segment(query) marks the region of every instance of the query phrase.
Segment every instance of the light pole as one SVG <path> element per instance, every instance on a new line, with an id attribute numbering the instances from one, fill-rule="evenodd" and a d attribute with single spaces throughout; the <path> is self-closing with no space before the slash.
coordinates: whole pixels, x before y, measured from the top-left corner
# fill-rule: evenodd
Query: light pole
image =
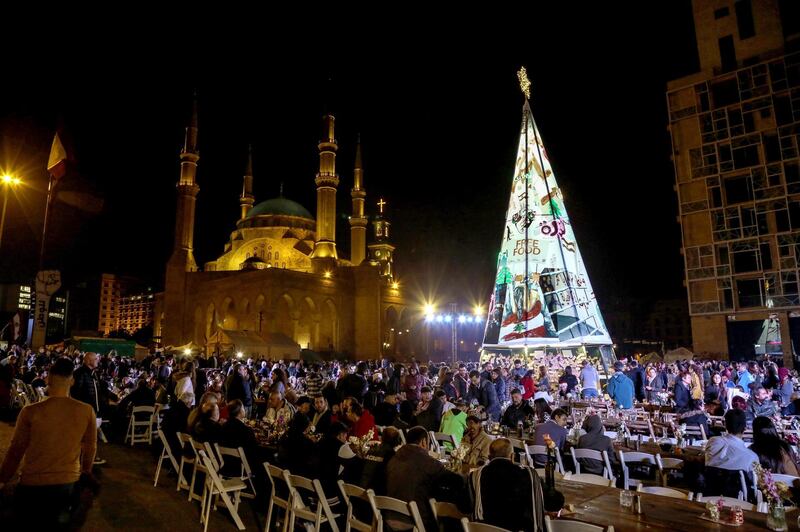
<path id="1" fill-rule="evenodd" d="M 3 175 L 0 181 L 4 188 L 4 197 L 2 213 L 0 216 L 0 247 L 2 244 L 2 240 L 7 207 L 9 193 L 9 189 L 20 184 L 21 180 L 18 178 L 7 175 Z"/>

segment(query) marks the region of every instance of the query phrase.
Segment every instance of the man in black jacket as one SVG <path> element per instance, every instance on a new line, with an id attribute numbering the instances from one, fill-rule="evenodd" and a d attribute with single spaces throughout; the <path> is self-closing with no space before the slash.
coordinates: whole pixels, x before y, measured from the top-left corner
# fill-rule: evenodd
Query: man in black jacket
<path id="1" fill-rule="evenodd" d="M 237 364 L 233 372 L 233 377 L 227 392 L 227 396 L 229 401 L 237 400 L 241 401 L 245 410 L 245 418 L 250 417 L 250 410 L 253 403 L 252 390 L 247 367 L 245 364 Z"/>
<path id="2" fill-rule="evenodd" d="M 232 448 L 236 449 L 241 447 L 251 468 L 258 463 L 258 442 L 252 429 L 244 423 L 247 414 L 241 400 L 236 399 L 228 402 L 228 421 L 221 427 L 219 444 L 224 447 Z M 229 467 L 229 460 L 226 459 L 223 473 L 230 477 L 239 476 L 241 471 L 240 464 L 232 462 Z"/>
<path id="3" fill-rule="evenodd" d="M 358 362 L 356 373 L 351 373 L 342 378 L 340 385 L 340 398 L 352 397 L 356 399 L 359 403 L 363 404 L 364 397 L 368 389 L 368 384 L 365 376 L 367 365 L 365 362 Z"/>
<path id="4" fill-rule="evenodd" d="M 100 415 L 100 395 L 95 370 L 98 364 L 98 357 L 96 353 L 92 352 L 88 352 L 84 354 L 83 363 L 81 367 L 74 371 L 73 376 L 73 384 L 70 390 L 70 394 L 72 398 L 90 405 L 95 412 L 97 420 L 97 426 L 100 427 L 102 422 Z M 101 465 L 107 462 L 99 457 L 99 449 L 94 461 L 94 465 Z"/>
<path id="5" fill-rule="evenodd" d="M 514 388 L 511 392 L 511 397 L 512 401 L 503 414 L 501 424 L 512 428 L 516 427 L 520 421 L 524 423 L 529 418 L 534 417 L 534 411 L 528 402 L 523 401 L 521 392 L 518 388 Z"/>
<path id="6" fill-rule="evenodd" d="M 638 364 L 637 360 L 631 360 L 629 364 L 630 370 L 625 374 L 633 381 L 634 387 L 634 392 L 636 400 L 642 402 L 645 398 L 645 380 L 646 380 L 644 371 Z"/>

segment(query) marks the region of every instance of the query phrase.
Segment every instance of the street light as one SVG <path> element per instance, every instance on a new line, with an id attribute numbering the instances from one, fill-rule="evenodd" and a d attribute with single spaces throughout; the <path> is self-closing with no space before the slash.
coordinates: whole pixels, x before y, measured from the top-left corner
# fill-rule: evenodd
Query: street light
<path id="1" fill-rule="evenodd" d="M 0 180 L 4 188 L 4 197 L 2 213 L 0 216 L 0 246 L 2 245 L 2 241 L 4 225 L 7 207 L 9 191 L 10 188 L 18 185 L 22 182 L 20 179 L 6 174 L 1 177 Z"/>

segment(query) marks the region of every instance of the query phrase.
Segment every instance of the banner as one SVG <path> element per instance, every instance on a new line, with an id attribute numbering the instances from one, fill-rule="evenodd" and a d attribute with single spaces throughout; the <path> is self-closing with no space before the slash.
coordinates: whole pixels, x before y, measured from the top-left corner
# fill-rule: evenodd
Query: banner
<path id="1" fill-rule="evenodd" d="M 523 122 L 502 242 L 497 264 L 497 271 L 484 338 L 484 346 L 516 347 L 533 346 L 565 347 L 585 344 L 604 345 L 612 343 L 599 309 L 560 190 L 527 101 L 523 110 Z"/>
<path id="2" fill-rule="evenodd" d="M 33 336 L 31 346 L 37 348 L 45 345 L 46 339 L 47 322 L 49 310 L 50 297 L 57 292 L 61 285 L 61 279 L 59 270 L 45 270 L 37 272 L 36 283 L 36 287 L 35 308 L 33 314 L 34 319 Z"/>

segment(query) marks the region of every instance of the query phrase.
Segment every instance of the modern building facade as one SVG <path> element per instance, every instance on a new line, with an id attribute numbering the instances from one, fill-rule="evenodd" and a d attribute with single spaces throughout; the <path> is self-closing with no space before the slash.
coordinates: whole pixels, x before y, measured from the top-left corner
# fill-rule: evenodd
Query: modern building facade
<path id="1" fill-rule="evenodd" d="M 695 354 L 720 358 L 749 359 L 766 352 L 781 353 L 786 364 L 792 363 L 792 355 L 800 346 L 800 290 L 798 286 L 798 266 L 800 259 L 800 160 L 798 154 L 800 123 L 800 2 L 771 0 L 695 0 L 692 9 L 701 71 L 668 83 L 667 97 L 672 148 L 685 266 L 685 277 Z"/>

